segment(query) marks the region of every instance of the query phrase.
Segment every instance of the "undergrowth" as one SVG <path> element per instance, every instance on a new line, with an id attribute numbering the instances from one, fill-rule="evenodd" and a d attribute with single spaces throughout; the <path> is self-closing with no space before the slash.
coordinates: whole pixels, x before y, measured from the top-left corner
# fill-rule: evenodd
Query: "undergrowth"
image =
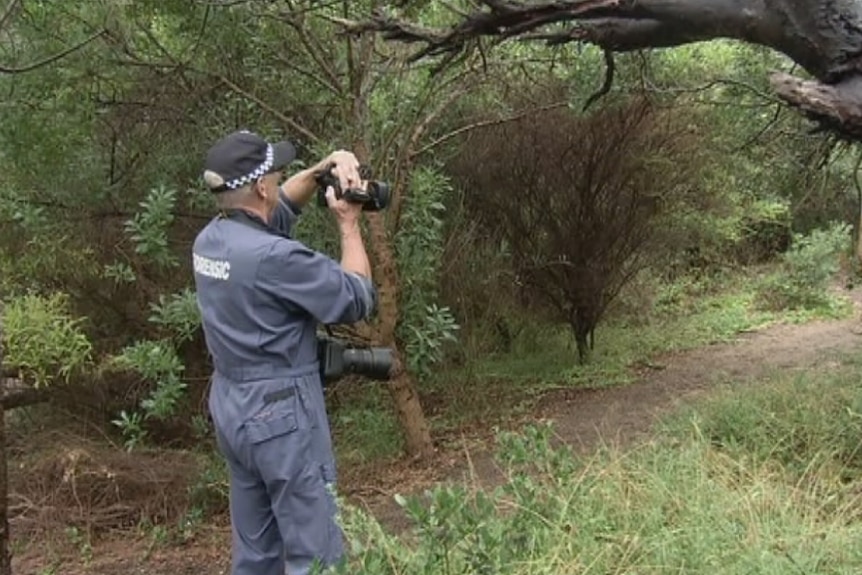
<path id="1" fill-rule="evenodd" d="M 568 330 L 547 328 L 526 333 L 509 355 L 474 359 L 463 366 L 442 371 L 420 385 L 423 406 L 437 438 L 464 425 L 501 426 L 501 464 L 512 481 L 496 492 L 477 492 L 469 487 L 441 487 L 431 493 L 431 506 L 405 501 L 416 523 L 415 546 L 385 534 L 373 520 L 346 506 L 344 516 L 359 570 L 365 573 L 490 573 L 743 572 L 759 552 L 777 567 L 789 565 L 769 545 L 796 550 L 815 572 L 811 557 L 823 557 L 824 565 L 857 565 L 858 557 L 840 559 L 840 547 L 859 548 L 856 531 L 842 526 L 854 503 L 852 492 L 862 493 L 858 479 L 862 394 L 849 366 L 847 374 L 820 381 L 815 376 L 787 379 L 743 392 L 733 388 L 718 401 L 667 424 L 663 440 L 672 448 L 651 447 L 633 454 L 605 453 L 585 462 L 549 447 L 550 428 L 538 427 L 523 436 L 509 434 L 518 413 L 528 413 L 537 398 L 551 387 L 615 385 L 629 381 L 631 365 L 652 361 L 662 353 L 733 339 L 740 333 L 776 322 L 846 316 L 851 306 L 835 296 L 815 309 L 789 312 L 759 310 L 754 304 L 756 282 L 738 282 L 733 290 L 689 286 L 664 294 L 654 313 L 635 328 L 623 317 L 602 328 L 590 365 L 578 366 Z M 80 477 L 96 487 L 93 493 L 122 494 L 129 515 L 121 521 L 137 523 L 156 541 L 189 542 L 212 517 L 226 511 L 228 483 L 224 464 L 218 455 L 205 450 L 181 456 L 191 468 L 177 508 L 166 514 L 148 512 L 148 505 L 166 494 L 149 492 L 130 480 L 117 488 L 127 458 L 102 466 L 97 458 L 75 460 L 92 464 Z M 403 445 L 385 386 L 366 383 L 330 388 L 328 399 L 339 468 L 354 471 L 400 455 Z M 66 493 L 66 461 L 17 492 L 28 494 L 37 487 L 55 498 Z M 823 550 L 808 554 L 804 537 L 824 537 Z M 734 537 L 742 533 L 759 543 L 747 551 Z M 25 521 L 44 522 L 42 517 L 17 517 L 16 529 Z M 746 516 L 745 507 L 764 506 L 755 516 Z M 93 526 L 93 516 L 75 519 L 83 526 Z"/>
<path id="2" fill-rule="evenodd" d="M 668 421 L 654 440 L 628 452 L 608 450 L 580 459 L 564 448 L 552 447 L 553 427 L 548 423 L 529 426 L 521 433 L 501 432 L 498 460 L 509 481 L 492 492 L 463 485 L 437 487 L 423 497 L 400 499 L 412 522 L 410 537 L 395 537 L 384 532 L 375 521 L 358 510 L 345 506 L 343 516 L 352 555 L 342 572 L 373 575 L 417 574 L 499 574 L 716 573 L 720 574 L 855 573 L 862 569 L 862 459 L 859 455 L 861 390 L 858 357 L 833 374 L 777 378 L 757 388 L 732 386 L 723 394 Z"/>
<path id="3" fill-rule="evenodd" d="M 431 379 L 422 383 L 423 398 L 439 396 L 446 398 L 446 406 L 431 415 L 432 424 L 440 431 L 477 421 L 499 423 L 528 410 L 543 393 L 551 389 L 565 387 L 606 387 L 630 383 L 637 374 L 631 367 L 652 364 L 664 353 L 683 351 L 715 343 L 734 341 L 742 333 L 764 328 L 775 323 L 801 323 L 821 318 L 835 319 L 850 316 L 853 304 L 839 294 L 829 293 L 815 306 L 790 310 L 765 310 L 756 305 L 760 278 L 737 274 L 714 286 L 684 282 L 664 287 L 650 311 L 638 319 L 630 315 L 617 318 L 600 327 L 589 363 L 582 365 L 577 363 L 576 351 L 568 327 L 545 325 L 527 330 L 516 340 L 510 353 L 474 357 L 464 365 L 441 370 Z M 391 417 L 384 409 L 382 417 Z"/>

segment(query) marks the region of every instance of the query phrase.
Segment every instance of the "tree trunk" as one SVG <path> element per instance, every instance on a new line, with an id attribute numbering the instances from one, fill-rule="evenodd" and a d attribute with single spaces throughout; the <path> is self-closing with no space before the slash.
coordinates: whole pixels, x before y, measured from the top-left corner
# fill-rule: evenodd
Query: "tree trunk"
<path id="1" fill-rule="evenodd" d="M 6 459 L 5 409 L 4 405 L 0 404 L 0 575 L 11 575 L 11 557 L 9 551 L 10 538 L 8 516 L 8 475 Z M 0 389 L 0 393 L 5 393 L 5 378 L 2 377 L 3 371 L 3 357 L 2 346 L 0 346 L 0 384 L 4 389 Z M 2 340 L 2 326 L 0 326 L 0 340 Z"/>
<path id="2" fill-rule="evenodd" d="M 414 58 L 443 54 L 456 54 L 479 36 L 524 37 L 544 40 L 551 44 L 579 41 L 595 44 L 610 53 L 660 47 L 668 47 L 717 38 L 729 38 L 772 48 L 788 56 L 817 80 L 805 81 L 781 73 L 772 77 L 773 88 L 779 96 L 828 129 L 855 141 L 862 137 L 862 86 L 858 80 L 862 71 L 862 3 L 853 1 L 775 0 L 559 0 L 531 3 L 502 0 L 481 0 L 486 7 L 465 15 L 449 29 L 431 29 L 386 16 L 375 16 L 369 22 L 351 23 L 346 26 L 355 31 L 383 31 L 385 38 L 425 44 Z M 571 29 L 543 31 L 544 25 L 571 22 Z"/>
<path id="3" fill-rule="evenodd" d="M 862 205 L 860 205 L 857 223 L 857 241 L 856 252 L 857 268 L 862 270 Z"/>
<path id="4" fill-rule="evenodd" d="M 9 551 L 10 537 L 8 515 L 8 474 L 6 456 L 5 411 L 0 405 L 0 575 L 11 575 L 12 571 L 11 564 L 11 556 Z"/>
<path id="5" fill-rule="evenodd" d="M 379 323 L 377 329 L 377 337 L 382 344 L 392 347 L 395 361 L 388 386 L 394 403 L 399 422 L 404 433 L 407 451 L 410 455 L 423 458 L 431 454 L 433 447 L 429 428 L 420 402 L 416 384 L 404 365 L 395 335 L 398 318 L 398 278 L 395 258 L 382 215 L 376 214 L 368 216 L 375 264 L 375 274 L 378 286 Z"/>
<path id="6" fill-rule="evenodd" d="M 369 212 L 367 219 L 369 226 L 375 278 L 378 292 L 378 323 L 374 340 L 392 349 L 395 362 L 388 385 L 400 426 L 404 434 L 405 444 L 408 454 L 421 459 L 429 456 L 433 451 L 433 445 L 428 424 L 421 405 L 416 384 L 405 367 L 395 334 L 398 320 L 398 291 L 399 281 L 394 250 L 386 228 L 386 223 L 382 214 Z M 367 144 L 360 138 L 354 143 L 354 150 L 360 161 L 365 161 L 369 157 Z M 355 116 L 361 112 L 354 111 Z"/>
<path id="7" fill-rule="evenodd" d="M 857 207 L 859 211 L 858 215 L 857 226 L 857 240 L 856 253 L 857 267 L 862 270 L 862 199 L 861 197 Z"/>
<path id="8" fill-rule="evenodd" d="M 579 316 L 577 311 L 574 310 L 569 313 L 569 323 L 576 345 L 578 356 L 578 363 L 585 366 L 589 361 L 590 352 L 589 337 L 589 330 L 585 329 L 583 322 Z"/>

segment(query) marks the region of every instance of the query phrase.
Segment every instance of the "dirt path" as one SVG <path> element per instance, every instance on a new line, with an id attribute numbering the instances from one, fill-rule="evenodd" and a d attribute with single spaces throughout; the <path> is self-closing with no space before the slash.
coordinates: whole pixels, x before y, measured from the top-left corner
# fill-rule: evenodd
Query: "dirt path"
<path id="1" fill-rule="evenodd" d="M 648 367 L 640 368 L 636 383 L 620 387 L 558 391 L 544 397 L 532 418 L 553 419 L 559 439 L 584 452 L 590 452 L 600 445 L 629 443 L 647 435 L 659 416 L 679 407 L 683 402 L 719 383 L 730 381 L 742 382 L 761 378 L 775 372 L 806 369 L 836 361 L 840 355 L 862 349 L 862 289 L 850 293 L 855 309 L 853 317 L 845 320 L 812 322 L 800 325 L 779 324 L 759 331 L 741 334 L 734 343 L 719 344 L 655 358 Z M 411 492 L 420 493 L 427 487 L 439 481 L 467 481 L 487 488 L 504 480 L 486 446 L 481 443 L 464 449 L 463 453 L 444 458 L 445 470 L 436 461 L 434 469 L 417 470 L 407 482 L 413 484 Z M 350 498 L 373 513 L 382 524 L 394 532 L 400 532 L 407 524 L 406 518 L 391 497 L 397 492 L 404 494 L 397 484 L 373 494 L 358 495 Z"/>
<path id="2" fill-rule="evenodd" d="M 650 366 L 641 368 L 636 382 L 628 386 L 593 390 L 568 390 L 551 393 L 542 400 L 530 419 L 544 418 L 553 420 L 560 439 L 588 453 L 603 443 L 628 443 L 648 434 L 657 417 L 677 407 L 683 402 L 721 382 L 754 380 L 776 371 L 801 370 L 833 362 L 842 354 L 862 350 L 862 288 L 850 293 L 856 308 L 853 318 L 839 321 L 818 321 L 800 325 L 777 325 L 753 333 L 741 334 L 734 343 L 713 345 L 691 351 L 654 358 Z M 372 483 L 360 485 L 347 481 L 341 486 L 350 501 L 371 511 L 388 530 L 398 533 L 408 524 L 406 518 L 393 499 L 394 494 L 418 493 L 441 481 L 469 481 L 472 485 L 491 486 L 502 480 L 485 442 L 484 438 L 464 438 L 464 450 L 452 449 L 441 452 L 436 460 L 422 467 L 402 464 L 383 469 L 364 480 Z M 45 570 L 45 557 L 20 558 L 15 573 L 56 573 L 104 575 L 126 574 L 175 575 L 198 573 L 204 564 L 210 574 L 227 573 L 229 565 L 229 531 L 221 525 L 191 545 L 181 548 L 170 547 L 149 553 L 146 541 L 131 542 L 122 538 L 97 550 L 92 562 L 85 566 L 73 560 L 56 571 Z"/>

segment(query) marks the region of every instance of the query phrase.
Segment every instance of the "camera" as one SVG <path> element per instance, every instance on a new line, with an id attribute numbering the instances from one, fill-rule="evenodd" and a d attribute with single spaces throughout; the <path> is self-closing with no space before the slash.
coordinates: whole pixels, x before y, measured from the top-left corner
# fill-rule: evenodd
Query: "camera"
<path id="1" fill-rule="evenodd" d="M 346 341 L 330 337 L 317 336 L 318 356 L 322 381 L 331 382 L 345 375 L 352 374 L 361 375 L 376 380 L 389 380 L 393 361 L 391 348 L 354 346 Z"/>
<path id="2" fill-rule="evenodd" d="M 379 211 L 384 209 L 389 205 L 391 195 L 389 185 L 385 182 L 370 179 L 371 173 L 370 167 L 366 165 L 360 166 L 360 177 L 367 182 L 367 191 L 360 188 L 350 188 L 342 190 L 338 179 L 331 171 L 335 164 L 330 164 L 322 171 L 315 175 L 315 180 L 320 187 L 318 191 L 318 205 L 324 207 L 328 206 L 325 195 L 327 187 L 333 187 L 337 199 L 342 198 L 349 202 L 362 204 L 364 211 Z"/>

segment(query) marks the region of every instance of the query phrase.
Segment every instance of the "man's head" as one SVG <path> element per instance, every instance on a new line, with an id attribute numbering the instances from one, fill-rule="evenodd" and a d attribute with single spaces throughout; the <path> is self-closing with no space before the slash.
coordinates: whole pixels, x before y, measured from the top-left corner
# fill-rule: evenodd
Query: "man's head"
<path id="1" fill-rule="evenodd" d="M 211 147 L 206 156 L 203 178 L 212 193 L 216 194 L 217 205 L 222 208 L 248 208 L 261 212 L 268 219 L 278 202 L 278 191 L 283 169 L 297 156 L 293 145 L 285 141 L 271 144 L 256 134 L 244 130 L 232 133 L 222 138 Z"/>

